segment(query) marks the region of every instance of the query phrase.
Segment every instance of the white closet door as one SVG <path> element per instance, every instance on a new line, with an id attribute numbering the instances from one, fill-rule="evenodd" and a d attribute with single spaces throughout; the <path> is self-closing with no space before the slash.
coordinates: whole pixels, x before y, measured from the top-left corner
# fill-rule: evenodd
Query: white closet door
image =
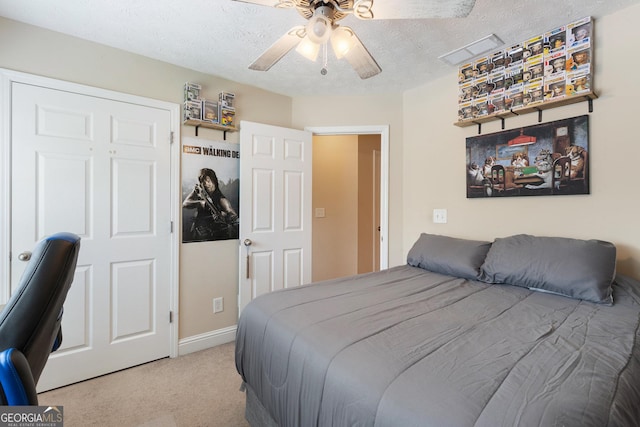
<path id="1" fill-rule="evenodd" d="M 31 250 L 39 239 L 59 231 L 73 232 L 81 237 L 81 249 L 74 281 L 64 307 L 62 348 L 51 355 L 39 383 L 39 392 L 167 356 L 170 352 L 169 319 L 171 238 L 170 171 L 170 112 L 166 110 L 21 83 L 12 82 L 12 183 L 11 187 L 12 219 L 12 290 L 17 284 L 25 265 L 16 255 Z"/>

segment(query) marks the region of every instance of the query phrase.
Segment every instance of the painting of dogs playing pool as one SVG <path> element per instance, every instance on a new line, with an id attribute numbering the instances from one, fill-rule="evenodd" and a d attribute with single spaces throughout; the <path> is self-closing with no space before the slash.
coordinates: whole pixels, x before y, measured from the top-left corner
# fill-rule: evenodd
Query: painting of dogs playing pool
<path id="1" fill-rule="evenodd" d="M 576 117 L 490 134 L 466 138 L 466 159 L 467 173 L 466 186 L 467 198 L 477 198 L 515 196 L 566 195 L 589 194 L 588 153 L 588 115 Z"/>

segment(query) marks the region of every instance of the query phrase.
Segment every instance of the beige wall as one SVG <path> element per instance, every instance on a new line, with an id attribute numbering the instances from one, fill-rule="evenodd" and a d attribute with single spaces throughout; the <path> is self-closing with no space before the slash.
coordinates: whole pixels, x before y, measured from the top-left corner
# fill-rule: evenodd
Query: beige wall
<path id="1" fill-rule="evenodd" d="M 339 136 L 313 136 L 313 209 L 314 215 L 312 223 L 312 280 L 316 281 L 357 274 L 357 250 L 358 228 L 353 226 L 358 222 L 358 135 L 341 135 Z M 315 217 L 316 208 L 325 208 L 325 217 Z"/>
<path id="2" fill-rule="evenodd" d="M 405 93 L 403 102 L 405 123 L 403 147 L 403 251 L 404 257 L 421 231 L 469 238 L 488 239 L 519 233 L 610 240 L 618 246 L 618 272 L 640 278 L 640 202 L 636 159 L 640 159 L 638 104 L 640 97 L 640 81 L 633 78 L 631 71 L 640 67 L 640 57 L 628 53 L 639 51 L 640 39 L 629 34 L 640 19 L 640 5 L 635 5 L 620 12 L 597 20 L 595 26 L 595 88 L 600 97 L 594 101 L 594 111 L 590 116 L 590 195 L 491 199 L 465 199 L 465 138 L 477 135 L 477 127 L 459 128 L 452 125 L 456 119 L 457 76 L 453 70 L 449 76 Z M 587 114 L 587 103 L 543 111 L 544 122 Z M 506 120 L 506 129 L 537 124 L 537 113 Z M 431 221 L 433 208 L 448 208 L 448 224 L 435 224 Z M 500 131 L 500 122 L 482 125 L 482 134 Z"/>
<path id="3" fill-rule="evenodd" d="M 193 81 L 203 85 L 203 97 L 216 97 L 220 91 L 228 91 L 236 93 L 237 119 L 289 127 L 291 123 L 291 98 L 231 81 L 151 59 L 6 19 L 0 17 L 0 67 L 175 103 L 182 102 L 184 81 Z M 185 244 L 180 247 L 180 275 L 179 296 L 180 300 L 179 327 L 179 337 L 183 338 L 206 333 L 235 325 L 237 321 L 237 286 L 238 240 L 229 241 Z M 206 129 L 200 129 L 199 139 L 222 140 L 222 132 Z M 212 299 L 221 296 L 225 299 L 224 313 L 212 314 Z M 181 127 L 182 136 L 194 136 L 194 127 Z M 231 142 L 237 142 L 238 134 L 229 133 L 227 139 Z"/>

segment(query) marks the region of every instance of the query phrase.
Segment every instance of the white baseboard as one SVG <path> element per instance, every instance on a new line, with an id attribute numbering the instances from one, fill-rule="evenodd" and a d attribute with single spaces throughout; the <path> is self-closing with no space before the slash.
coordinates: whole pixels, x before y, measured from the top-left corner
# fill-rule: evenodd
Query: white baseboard
<path id="1" fill-rule="evenodd" d="M 234 341 L 236 333 L 236 325 L 233 326 L 216 330 L 202 334 L 189 337 L 179 340 L 178 356 L 180 356 L 206 349 Z"/>

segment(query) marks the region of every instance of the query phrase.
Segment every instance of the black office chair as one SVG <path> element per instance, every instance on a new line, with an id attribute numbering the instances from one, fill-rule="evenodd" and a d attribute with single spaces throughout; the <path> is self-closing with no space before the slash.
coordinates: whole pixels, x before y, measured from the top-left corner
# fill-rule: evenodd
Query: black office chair
<path id="1" fill-rule="evenodd" d="M 62 341 L 61 322 L 64 302 L 73 279 L 80 247 L 80 238 L 72 233 L 57 233 L 40 241 L 36 246 L 18 285 L 0 315 L 0 405 L 38 405 L 36 386 L 50 353 L 58 349 Z"/>

